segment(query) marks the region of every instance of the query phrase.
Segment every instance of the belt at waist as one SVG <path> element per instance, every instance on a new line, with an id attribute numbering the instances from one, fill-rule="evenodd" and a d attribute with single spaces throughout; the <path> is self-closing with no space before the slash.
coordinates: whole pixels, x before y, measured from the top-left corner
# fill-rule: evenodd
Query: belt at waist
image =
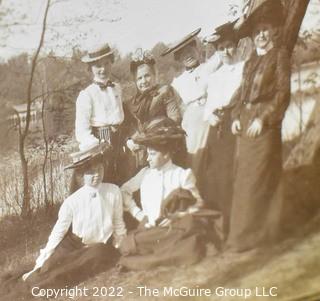
<path id="1" fill-rule="evenodd" d="M 206 98 L 199 98 L 201 99 L 197 99 L 192 101 L 188 103 L 187 102 L 187 106 L 204 106 L 206 103 Z"/>
<path id="2" fill-rule="evenodd" d="M 111 133 L 115 132 L 117 129 L 116 127 L 112 126 L 103 126 L 95 127 L 97 126 L 92 126 L 92 134 L 101 142 L 106 142 L 110 144 L 111 142 Z"/>

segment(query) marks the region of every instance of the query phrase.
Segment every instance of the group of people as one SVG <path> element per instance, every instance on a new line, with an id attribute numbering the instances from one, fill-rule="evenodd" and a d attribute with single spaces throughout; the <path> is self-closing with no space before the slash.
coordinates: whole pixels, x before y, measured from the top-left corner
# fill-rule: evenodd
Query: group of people
<path id="1" fill-rule="evenodd" d="M 51 285 L 63 286 L 103 269 L 117 258 L 120 265 L 129 269 L 144 269 L 161 265 L 189 264 L 199 261 L 205 254 L 205 243 L 211 239 L 220 251 L 238 253 L 258 248 L 271 241 L 274 221 L 271 217 L 279 189 L 282 166 L 281 155 L 281 123 L 290 98 L 290 63 L 288 54 L 280 43 L 281 24 L 284 18 L 281 1 L 267 0 L 242 22 L 229 22 L 218 27 L 206 40 L 215 47 L 217 53 L 202 64 L 196 40 L 200 28 L 167 49 L 162 55 L 173 54 L 175 59 L 186 69 L 168 85 L 162 85 L 157 82 L 156 59 L 148 52 L 140 49 L 134 53 L 130 66 L 130 72 L 136 85 L 136 95 L 123 104 L 120 84 L 110 81 L 110 72 L 114 57 L 112 49 L 106 45 L 90 50 L 82 60 L 88 64 L 93 76 L 93 82 L 79 94 L 76 104 L 75 132 L 80 151 L 72 155 L 72 164 L 67 167 L 74 169 L 70 194 L 61 206 L 58 219 L 50 235 L 46 247 L 42 249 L 33 269 L 22 276 L 24 282 L 47 286 Z M 250 37 L 255 48 L 245 62 L 238 47 L 240 39 Z M 123 212 L 128 212 L 139 224 L 134 229 L 123 219 Z"/>

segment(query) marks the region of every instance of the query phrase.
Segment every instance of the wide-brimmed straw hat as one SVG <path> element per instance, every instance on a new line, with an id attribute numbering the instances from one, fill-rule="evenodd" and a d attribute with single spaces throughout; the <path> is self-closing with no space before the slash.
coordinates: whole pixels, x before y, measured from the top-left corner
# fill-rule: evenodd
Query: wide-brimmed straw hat
<path id="1" fill-rule="evenodd" d="M 213 33 L 205 37 L 203 41 L 207 43 L 212 44 L 215 46 L 224 41 L 232 41 L 236 43 L 239 41 L 239 37 L 238 32 L 234 27 L 234 26 L 237 21 L 237 20 L 234 21 L 225 23 L 219 26 L 214 29 Z"/>
<path id="2" fill-rule="evenodd" d="M 84 150 L 77 152 L 71 153 L 70 155 L 72 162 L 72 163 L 68 165 L 63 169 L 68 169 L 83 168 L 86 164 L 91 163 L 96 160 L 102 159 L 103 156 L 110 147 L 109 144 L 105 143 L 100 143 L 102 144 L 98 144 L 91 146 Z"/>
<path id="3" fill-rule="evenodd" d="M 175 43 L 174 43 L 164 51 L 161 55 L 162 56 L 164 56 L 172 52 L 174 53 L 178 51 L 194 41 L 195 37 L 200 33 L 201 29 L 202 28 L 198 28 L 186 36 L 182 39 Z"/>
<path id="4" fill-rule="evenodd" d="M 95 45 L 88 49 L 88 50 L 86 55 L 82 57 L 81 61 L 85 63 L 90 63 L 95 62 L 105 57 L 110 56 L 112 55 L 113 57 L 114 50 L 111 49 L 108 43 L 104 43 L 102 44 Z"/>

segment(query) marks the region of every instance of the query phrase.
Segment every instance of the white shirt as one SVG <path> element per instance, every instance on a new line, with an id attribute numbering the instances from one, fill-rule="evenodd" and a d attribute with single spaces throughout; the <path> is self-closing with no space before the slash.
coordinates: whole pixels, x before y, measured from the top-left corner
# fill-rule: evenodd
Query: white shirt
<path id="1" fill-rule="evenodd" d="M 209 74 L 215 71 L 221 63 L 219 58 L 216 54 L 207 61 L 207 62 L 200 65 L 194 69 L 185 71 L 180 75 L 173 80 L 172 85 L 181 97 L 184 104 L 187 105 L 196 101 L 200 101 L 200 103 L 203 98 L 203 102 L 205 102 L 207 90 L 207 82 Z"/>
<path id="2" fill-rule="evenodd" d="M 122 105 L 120 85 L 115 83 L 115 87 L 108 87 L 103 91 L 98 85 L 93 83 L 79 93 L 76 103 L 76 109 L 75 132 L 76 138 L 80 145 L 80 149 L 85 149 L 98 142 L 97 138 L 94 137 L 91 130 L 91 126 L 95 126 L 118 125 L 122 123 L 124 119 L 124 114 Z"/>
<path id="3" fill-rule="evenodd" d="M 117 236 L 126 234 L 126 229 L 123 221 L 122 196 L 119 187 L 113 184 L 103 183 L 96 188 L 84 186 L 75 192 L 66 199 L 61 206 L 59 212 L 58 219 L 48 239 L 46 247 L 40 251 L 40 255 L 36 261 L 36 265 L 30 273 L 41 267 L 47 259 L 51 256 L 55 249 L 65 236 L 72 223 L 72 232 L 80 238 L 84 244 L 106 243 L 113 233 Z"/>
<path id="4" fill-rule="evenodd" d="M 196 185 L 196 181 L 191 169 L 184 169 L 175 165 L 170 160 L 160 170 L 156 169 L 152 169 L 148 167 L 143 168 L 140 172 L 121 187 L 121 191 L 123 192 L 123 197 L 125 210 L 127 210 L 135 217 L 142 211 L 136 204 L 132 197 L 133 193 L 140 189 L 141 203 L 143 214 L 148 217 L 149 224 L 154 225 L 156 220 L 160 217 L 162 203 L 171 192 L 179 188 L 189 190 L 193 196 L 197 201 L 198 205 L 203 203 Z"/>
<path id="5" fill-rule="evenodd" d="M 242 74 L 244 62 L 240 62 L 233 65 L 224 64 L 215 72 L 210 75 L 208 80 L 207 99 L 204 111 L 204 120 L 208 120 L 209 116 L 217 109 L 220 109 L 228 105 L 234 93 L 240 85 L 242 78 Z"/>

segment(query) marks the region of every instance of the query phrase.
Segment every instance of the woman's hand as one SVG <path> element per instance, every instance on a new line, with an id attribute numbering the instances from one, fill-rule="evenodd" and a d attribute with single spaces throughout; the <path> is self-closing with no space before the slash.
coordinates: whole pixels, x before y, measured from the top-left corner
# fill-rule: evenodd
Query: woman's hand
<path id="1" fill-rule="evenodd" d="M 134 143 L 132 139 L 128 139 L 126 144 L 129 149 L 133 152 L 137 151 L 138 149 L 139 151 L 140 146 L 138 144 Z"/>
<path id="2" fill-rule="evenodd" d="M 257 118 L 255 118 L 247 130 L 247 136 L 250 138 L 255 138 L 261 134 L 263 128 L 263 124 L 261 119 Z"/>
<path id="3" fill-rule="evenodd" d="M 33 270 L 32 270 L 28 272 L 24 274 L 23 273 L 22 279 L 23 281 L 27 281 L 25 280 L 35 271 Z"/>
<path id="4" fill-rule="evenodd" d="M 210 114 L 208 118 L 208 123 L 213 127 L 214 127 L 221 121 L 219 117 L 218 116 L 214 114 Z"/>
<path id="5" fill-rule="evenodd" d="M 241 120 L 237 119 L 233 121 L 231 128 L 231 130 L 234 135 L 238 135 L 241 131 L 242 130 L 240 121 Z"/>

